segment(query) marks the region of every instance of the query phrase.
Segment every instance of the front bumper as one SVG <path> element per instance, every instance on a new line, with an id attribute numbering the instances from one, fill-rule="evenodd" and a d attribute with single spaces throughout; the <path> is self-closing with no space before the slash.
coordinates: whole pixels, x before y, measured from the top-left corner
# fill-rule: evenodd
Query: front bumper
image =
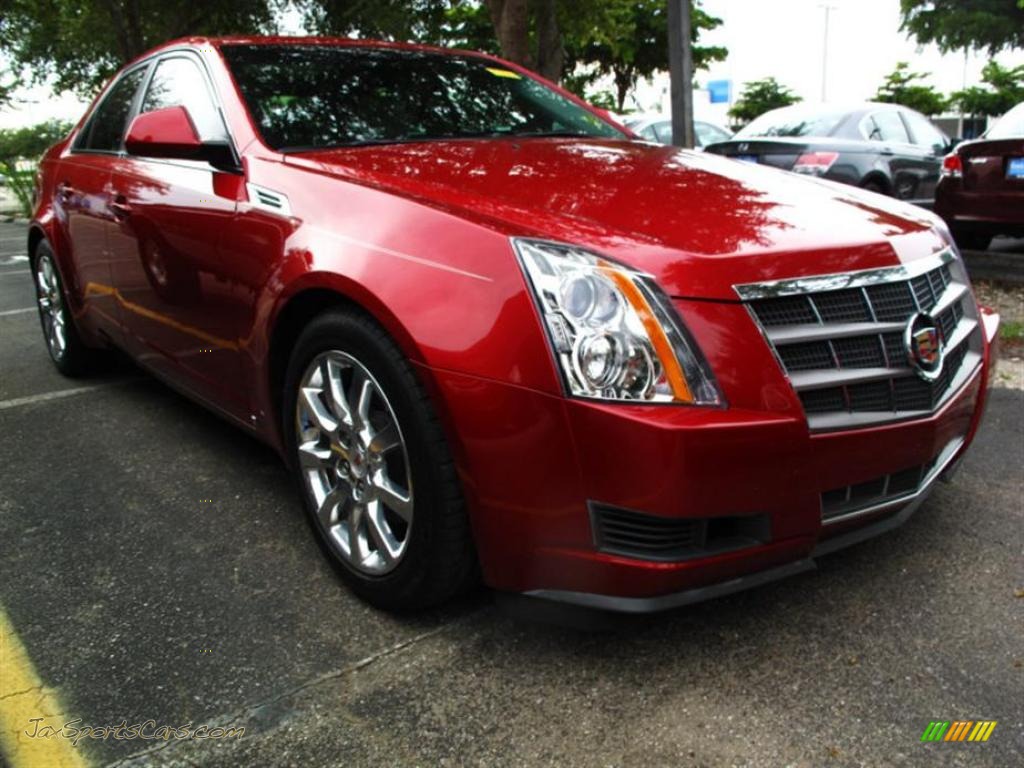
<path id="1" fill-rule="evenodd" d="M 889 530 L 907 519 L 933 489 L 936 480 L 960 459 L 976 433 L 985 403 L 998 316 L 983 313 L 985 344 L 981 362 L 958 392 L 927 418 L 841 432 L 811 433 L 798 406 L 782 395 L 787 386 L 768 377 L 749 399 L 730 397 L 730 409 L 617 405 L 570 399 L 447 371 L 424 371 L 438 399 L 463 483 L 485 581 L 495 589 L 619 611 L 638 612 L 664 610 L 733 592 L 813 568 L 814 558 Z M 597 541 L 588 505 L 594 502 L 667 520 L 715 520 L 755 515 L 768 519 L 769 536 L 745 546 L 676 559 L 646 559 L 603 550 Z M 830 489 L 854 485 L 913 466 L 929 467 L 927 478 L 914 493 L 827 525 L 822 521 L 822 494 Z"/>
<path id="2" fill-rule="evenodd" d="M 945 460 L 917 492 L 896 502 L 878 506 L 865 515 L 876 520 L 818 542 L 807 557 L 727 580 L 663 595 L 648 597 L 628 597 L 579 592 L 540 589 L 529 592 L 530 596 L 601 610 L 636 614 L 657 612 L 677 608 L 749 589 L 815 569 L 815 559 L 890 531 L 906 522 L 928 497 L 935 484 L 954 463 L 962 448 L 962 442 L 958 442 Z"/>

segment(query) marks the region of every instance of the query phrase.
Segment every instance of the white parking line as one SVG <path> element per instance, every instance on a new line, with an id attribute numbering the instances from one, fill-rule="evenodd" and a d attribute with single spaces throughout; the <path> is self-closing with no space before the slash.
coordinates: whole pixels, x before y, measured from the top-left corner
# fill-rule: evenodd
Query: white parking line
<path id="1" fill-rule="evenodd" d="M 0 401 L 0 411 L 9 409 L 68 397 L 123 385 L 130 383 L 138 379 L 129 379 L 129 380 L 57 391 Z"/>
<path id="2" fill-rule="evenodd" d="M 0 317 L 32 312 L 36 311 L 37 307 L 31 307 L 27 308 L 17 309 L 12 310 L 0 311 Z"/>

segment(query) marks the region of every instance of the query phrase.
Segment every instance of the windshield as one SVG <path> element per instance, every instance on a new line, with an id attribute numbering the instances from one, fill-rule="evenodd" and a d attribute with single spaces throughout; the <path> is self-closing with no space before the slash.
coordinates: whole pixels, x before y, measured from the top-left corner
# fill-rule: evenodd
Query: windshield
<path id="1" fill-rule="evenodd" d="M 1008 112 L 991 128 L 985 134 L 984 138 L 991 139 L 1019 138 L 1024 137 L 1024 102 L 1022 102 Z"/>
<path id="2" fill-rule="evenodd" d="M 250 112 L 268 146 L 283 152 L 365 144 L 485 137 L 570 135 L 625 138 L 623 133 L 552 89 L 484 57 L 382 48 L 304 44 L 283 45 L 224 45 L 223 52 Z"/>
<path id="3" fill-rule="evenodd" d="M 737 133 L 733 138 L 746 138 L 768 136 L 791 137 L 821 137 L 830 136 L 848 113 L 799 105 L 771 111 L 757 118 Z"/>

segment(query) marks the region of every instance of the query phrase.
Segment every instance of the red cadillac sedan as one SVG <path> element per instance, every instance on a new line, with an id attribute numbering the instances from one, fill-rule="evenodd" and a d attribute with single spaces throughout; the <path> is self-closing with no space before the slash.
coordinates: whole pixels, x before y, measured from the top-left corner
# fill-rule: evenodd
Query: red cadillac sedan
<path id="1" fill-rule="evenodd" d="M 113 79 L 69 136 L 44 156 L 29 243 L 44 336 L 55 365 L 68 376 L 89 370 L 103 347 L 118 347 L 168 383 L 277 449 L 293 472 L 315 533 L 347 584 L 374 605 L 402 610 L 438 603 L 480 577 L 493 589 L 631 613 L 671 608 L 812 568 L 814 558 L 901 524 L 961 457 L 977 431 L 991 374 L 998 317 L 976 305 L 963 264 L 944 224 L 930 213 L 871 193 L 636 140 L 575 97 L 513 64 L 475 53 L 332 39 L 236 38 L 172 42 L 129 64 Z"/>

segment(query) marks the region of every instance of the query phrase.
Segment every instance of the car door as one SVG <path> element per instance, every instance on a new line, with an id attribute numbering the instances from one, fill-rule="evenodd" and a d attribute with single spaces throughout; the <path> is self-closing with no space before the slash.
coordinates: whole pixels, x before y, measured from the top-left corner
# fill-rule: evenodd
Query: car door
<path id="1" fill-rule="evenodd" d="M 146 72 L 146 65 L 124 72 L 108 89 L 73 140 L 70 149 L 60 162 L 57 170 L 55 206 L 58 220 L 69 248 L 65 282 L 72 308 L 82 314 L 85 322 L 118 342 L 122 342 L 120 305 L 115 294 L 110 266 L 109 237 L 114 220 L 110 204 L 110 182 L 124 132 Z"/>
<path id="2" fill-rule="evenodd" d="M 927 173 L 927 167 L 923 163 L 923 153 L 911 143 L 907 128 L 896 109 L 888 108 L 874 111 L 865 118 L 861 127 L 869 140 L 878 144 L 879 165 L 887 167 L 894 197 L 905 200 L 914 200 L 920 197 L 919 190 Z"/>
<path id="3" fill-rule="evenodd" d="M 923 173 L 917 197 L 928 202 L 934 202 L 935 191 L 940 175 L 943 157 L 951 145 L 949 138 L 933 125 L 925 116 L 911 110 L 901 110 L 900 113 L 909 130 L 912 142 L 922 154 L 921 167 Z"/>
<path id="4" fill-rule="evenodd" d="M 233 416 L 248 422 L 249 391 L 238 363 L 240 343 L 236 320 L 238 295 L 224 275 L 219 242 L 234 216 L 242 176 L 218 171 L 204 161 L 156 159 L 122 155 L 110 180 L 117 220 L 110 239 L 114 281 L 124 301 L 126 331 L 134 352 L 142 361 Z M 228 135 L 211 85 L 200 59 L 186 50 L 163 55 L 155 63 L 140 102 L 139 114 L 172 106 L 185 106 L 201 140 L 228 141 Z"/>

